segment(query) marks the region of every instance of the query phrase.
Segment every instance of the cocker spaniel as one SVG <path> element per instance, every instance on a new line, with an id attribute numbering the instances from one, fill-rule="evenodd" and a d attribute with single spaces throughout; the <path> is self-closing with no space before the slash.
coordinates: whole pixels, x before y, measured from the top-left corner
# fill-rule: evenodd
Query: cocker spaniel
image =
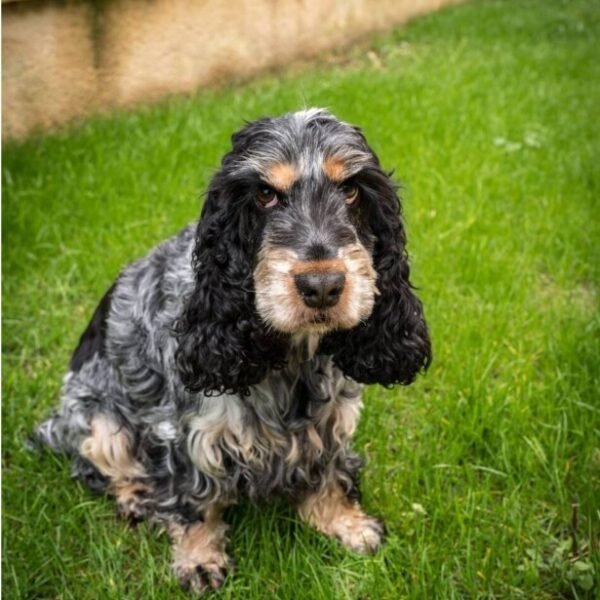
<path id="1" fill-rule="evenodd" d="M 125 268 L 100 302 L 71 359 L 58 411 L 36 429 L 37 438 L 53 449 L 72 455 L 74 473 L 93 489 L 114 495 L 121 515 L 134 520 L 146 518 L 165 526 L 173 540 L 173 569 L 180 582 L 198 592 L 222 585 L 228 565 L 223 509 L 244 497 L 258 500 L 278 495 L 291 499 L 301 519 L 355 551 L 372 552 L 381 544 L 383 529 L 379 521 L 364 514 L 358 502 L 357 474 L 362 462 L 349 446 L 361 411 L 361 384 L 409 384 L 431 361 L 431 348 L 422 306 L 411 287 L 399 201 L 394 186 L 360 130 L 317 108 L 252 122 L 231 137 L 233 146 L 210 183 L 200 219 Z"/>

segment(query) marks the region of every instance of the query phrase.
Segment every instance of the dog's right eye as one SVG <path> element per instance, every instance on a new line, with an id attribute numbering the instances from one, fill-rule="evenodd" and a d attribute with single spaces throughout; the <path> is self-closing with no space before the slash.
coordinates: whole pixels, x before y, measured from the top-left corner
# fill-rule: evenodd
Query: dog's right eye
<path id="1" fill-rule="evenodd" d="M 359 194 L 359 190 L 357 186 L 351 183 L 345 183 L 340 186 L 341 191 L 344 195 L 344 197 L 346 204 L 351 205 L 355 203 L 358 198 Z"/>
<path id="2" fill-rule="evenodd" d="M 271 187 L 265 186 L 258 191 L 257 198 L 257 202 L 264 208 L 269 208 L 273 207 L 278 204 L 279 199 L 278 195 Z"/>

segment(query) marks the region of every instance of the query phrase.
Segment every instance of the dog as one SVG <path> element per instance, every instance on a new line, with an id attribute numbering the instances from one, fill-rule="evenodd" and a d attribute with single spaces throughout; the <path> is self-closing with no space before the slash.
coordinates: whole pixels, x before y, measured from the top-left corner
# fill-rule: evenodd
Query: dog
<path id="1" fill-rule="evenodd" d="M 71 358 L 58 411 L 36 429 L 36 437 L 52 449 L 72 456 L 73 473 L 93 489 L 114 496 L 121 516 L 160 523 L 172 538 L 173 572 L 183 585 L 198 593 L 223 584 L 229 564 L 223 510 L 243 498 L 258 501 L 279 495 L 290 499 L 302 520 L 356 552 L 373 553 L 383 541 L 383 523 L 365 514 L 359 505 L 358 474 L 362 460 L 349 448 L 361 408 L 362 384 L 410 384 L 431 362 L 431 345 L 423 308 L 410 283 L 406 241 L 397 190 L 359 128 L 344 123 L 323 109 L 311 109 L 251 122 L 232 136 L 232 146 L 209 185 L 200 219 L 123 270 L 102 299 Z"/>

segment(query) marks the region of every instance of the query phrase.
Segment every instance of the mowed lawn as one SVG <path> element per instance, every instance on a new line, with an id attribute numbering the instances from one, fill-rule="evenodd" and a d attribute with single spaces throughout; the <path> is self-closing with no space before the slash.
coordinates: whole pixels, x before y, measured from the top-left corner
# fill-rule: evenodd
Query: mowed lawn
<path id="1" fill-rule="evenodd" d="M 242 120 L 313 106 L 326 106 L 341 118 L 360 125 L 386 166 L 401 184 L 414 276 L 424 302 L 434 344 L 434 362 L 427 375 L 408 388 L 369 387 L 355 446 L 367 459 L 362 486 L 365 509 L 384 518 L 389 530 L 386 546 L 374 557 L 356 556 L 304 526 L 283 501 L 260 507 L 244 504 L 229 511 L 231 550 L 238 567 L 217 597 L 250 599 L 543 598 L 594 598 L 599 591 L 600 429 L 600 346 L 598 300 L 600 256 L 600 3 L 596 1 L 489 0 L 443 10 L 351 50 L 247 83 L 93 120 L 62 133 L 5 145 L 3 152 L 3 387 L 2 418 L 3 468 L 3 590 L 5 598 L 185 598 L 170 573 L 169 540 L 145 524 L 132 531 L 116 518 L 112 501 L 95 496 L 70 478 L 68 460 L 24 448 L 29 431 L 54 407 L 68 359 L 97 302 L 122 267 L 197 217 L 203 191 Z"/>

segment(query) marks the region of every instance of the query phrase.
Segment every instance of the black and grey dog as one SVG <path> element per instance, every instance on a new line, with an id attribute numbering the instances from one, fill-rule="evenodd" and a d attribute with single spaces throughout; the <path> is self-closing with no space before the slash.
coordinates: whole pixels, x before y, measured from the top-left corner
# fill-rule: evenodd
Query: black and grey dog
<path id="1" fill-rule="evenodd" d="M 121 515 L 134 519 L 146 518 L 163 524 L 173 538 L 173 568 L 180 581 L 197 591 L 221 585 L 228 563 L 223 509 L 245 496 L 255 500 L 280 495 L 291 498 L 303 520 L 358 552 L 372 552 L 382 543 L 382 524 L 363 513 L 358 502 L 357 475 L 361 460 L 349 449 L 361 408 L 361 383 L 408 384 L 431 362 L 430 342 L 421 304 L 411 289 L 404 232 L 396 190 L 360 131 L 318 108 L 252 122 L 232 137 L 233 146 L 209 186 L 201 219 L 124 269 L 103 298 L 72 357 L 57 413 L 38 427 L 36 436 L 52 448 L 72 455 L 75 473 L 93 488 L 115 495 Z"/>

